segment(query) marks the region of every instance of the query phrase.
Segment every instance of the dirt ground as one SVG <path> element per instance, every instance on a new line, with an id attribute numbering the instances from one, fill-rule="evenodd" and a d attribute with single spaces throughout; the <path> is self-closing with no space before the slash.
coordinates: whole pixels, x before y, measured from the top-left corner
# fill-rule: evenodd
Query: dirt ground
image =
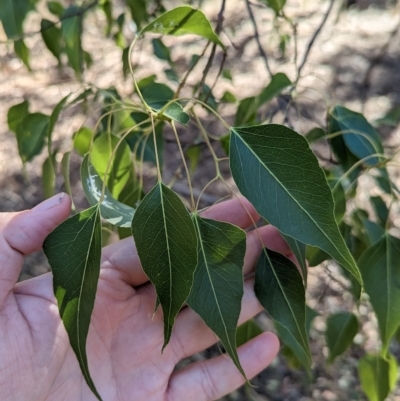
<path id="1" fill-rule="evenodd" d="M 400 104 L 400 6 L 393 1 L 348 1 L 342 2 L 351 6 L 341 9 L 336 2 L 324 28 L 316 40 L 304 69 L 295 94 L 295 102 L 288 109 L 275 99 L 266 110 L 266 115 L 274 114 L 274 122 L 288 124 L 301 133 L 306 133 L 311 127 L 324 126 L 326 108 L 338 103 L 364 113 L 371 122 L 377 119 L 392 107 Z M 252 381 L 254 387 L 244 387 L 223 400 L 272 401 L 311 401 L 367 400 L 362 393 L 357 375 L 357 362 L 364 350 L 373 351 L 379 348 L 376 321 L 366 301 L 357 310 L 363 328 L 356 337 L 353 346 L 330 366 L 325 365 L 327 349 L 323 335 L 326 315 L 342 310 L 351 310 L 354 306 L 350 296 L 342 293 L 346 281 L 337 280 L 338 274 L 334 264 L 310 269 L 307 298 L 309 305 L 321 315 L 314 320 L 311 331 L 311 346 L 313 357 L 313 376 L 310 380 L 302 370 L 290 368 L 284 356 L 278 356 L 271 366 Z M 26 99 L 31 103 L 31 111 L 49 113 L 63 96 L 80 88 L 68 66 L 60 72 L 55 60 L 44 47 L 39 35 L 32 35 L 25 41 L 31 50 L 32 72 L 28 72 L 4 42 L 5 37 L 0 30 L 0 211 L 16 211 L 33 207 L 43 199 L 41 180 L 41 166 L 44 160 L 43 154 L 27 165 L 24 174 L 13 133 L 9 132 L 6 117 L 9 107 Z M 226 9 L 222 39 L 229 47 L 226 66 L 232 70 L 233 82 L 222 78 L 214 90 L 217 100 L 227 89 L 241 98 L 258 93 L 270 81 L 264 62 L 259 55 L 252 24 L 248 17 L 244 1 L 228 0 Z M 84 82 L 103 88 L 114 86 L 123 94 L 128 95 L 132 92 L 132 81 L 122 77 L 121 52 L 112 41 L 103 38 L 104 17 L 99 11 L 88 16 L 83 47 L 92 54 L 94 65 L 84 74 Z M 272 13 L 253 2 L 253 9 L 259 29 L 261 41 L 273 72 L 285 72 L 291 79 L 295 79 L 294 56 L 294 39 L 289 42 L 285 56 L 281 55 Z M 310 38 L 319 24 L 330 3 L 325 0 L 288 0 L 285 13 L 297 23 L 298 60 L 301 60 Z M 62 151 L 71 150 L 71 135 L 84 124 L 93 125 L 99 116 L 93 109 L 87 122 L 81 107 L 73 107 L 62 113 L 54 133 L 55 146 Z M 154 73 L 163 81 L 165 64 L 153 57 L 148 42 L 144 41 L 133 60 L 140 65 L 135 73 L 140 78 Z M 204 43 L 190 38 L 172 39 L 166 38 L 164 42 L 172 48 L 172 58 L 185 68 L 191 55 L 200 51 Z M 21 280 L 46 272 L 49 266 L 41 252 L 28 258 L 21 276 Z M 79 179 L 80 158 L 74 154 L 71 160 L 71 176 L 75 203 L 79 209 L 86 205 Z M 194 178 L 195 191 L 200 191 L 214 173 L 210 155 L 204 154 Z M 168 182 L 179 163 L 176 145 L 168 142 L 165 150 L 166 172 L 164 177 Z M 400 141 L 400 128 L 384 127 L 382 131 L 386 145 L 398 148 Z M 204 207 L 227 194 L 222 184 L 207 188 L 204 199 Z M 203 9 L 209 18 L 216 22 L 220 1 L 204 0 Z M 357 198 L 361 205 L 367 195 L 376 191 L 368 178 L 363 177 L 360 184 L 363 189 Z M 224 135 L 223 127 L 203 114 L 209 131 L 217 135 Z M 26 23 L 26 31 L 33 32 L 39 29 L 39 19 L 33 14 Z M 220 107 L 220 112 L 229 123 L 233 120 L 234 107 L 228 105 Z M 209 75 L 209 83 L 213 83 L 222 55 L 217 51 L 216 62 Z M 195 356 L 192 360 L 198 360 L 220 352 L 215 346 L 206 352 Z M 263 314 L 257 318 L 264 329 L 273 329 L 270 320 Z M 204 66 L 204 62 L 188 81 L 193 85 L 198 81 Z M 393 217 L 394 229 L 400 230 L 400 211 L 395 209 Z M 175 185 L 175 189 L 185 196 L 187 192 L 184 181 Z M 393 344 L 391 351 L 400 360 L 400 345 Z M 397 389 L 388 401 L 400 401 L 400 388 Z M 282 23 L 280 27 L 281 33 L 291 33 L 290 26 Z M 57 190 L 63 190 L 63 179 L 57 177 Z M 400 172 L 393 169 L 389 172 L 398 179 Z M 149 166 L 145 173 L 149 178 L 153 172 Z M 127 30 L 128 36 L 133 37 L 133 33 Z M 165 1 L 169 6 L 175 2 Z M 167 139 L 172 133 L 166 132 Z"/>

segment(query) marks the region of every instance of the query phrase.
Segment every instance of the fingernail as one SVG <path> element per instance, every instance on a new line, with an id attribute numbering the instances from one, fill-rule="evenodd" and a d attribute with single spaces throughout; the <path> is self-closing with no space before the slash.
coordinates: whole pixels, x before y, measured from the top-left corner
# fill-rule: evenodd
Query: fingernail
<path id="1" fill-rule="evenodd" d="M 52 208 L 61 204 L 65 196 L 65 193 L 60 193 L 42 202 L 38 205 L 33 208 L 32 210 L 39 211 L 43 211 L 48 210 Z"/>

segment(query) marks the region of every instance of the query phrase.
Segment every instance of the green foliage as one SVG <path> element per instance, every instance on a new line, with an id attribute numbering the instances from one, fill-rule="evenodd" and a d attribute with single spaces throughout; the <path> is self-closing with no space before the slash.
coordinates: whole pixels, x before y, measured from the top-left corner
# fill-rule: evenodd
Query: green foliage
<path id="1" fill-rule="evenodd" d="M 153 54 L 166 66 L 161 75 L 146 76 L 138 82 L 133 78 L 135 91 L 124 98 L 113 88 L 100 89 L 94 85 L 62 99 L 49 115 L 30 111 L 28 99 L 8 109 L 7 119 L 9 128 L 15 135 L 22 164 L 29 163 L 47 148 L 42 165 L 44 197 L 54 194 L 59 160 L 65 189 L 72 197 L 70 163 L 71 155 L 81 160 L 81 183 L 90 208 L 74 215 L 50 234 L 43 245 L 54 275 L 54 290 L 62 319 L 86 381 L 96 397 L 100 399 L 89 373 L 86 355 L 86 340 L 95 298 L 100 265 L 102 223 L 122 238 L 133 236 L 144 271 L 155 288 L 164 319 L 164 348 L 170 340 L 176 316 L 185 303 L 197 313 L 218 337 L 227 353 L 245 377 L 235 348 L 262 332 L 253 319 L 236 329 L 241 309 L 246 233 L 232 224 L 203 218 L 199 213 L 200 198 L 192 188 L 190 179 L 202 173 L 205 149 L 215 162 L 216 178 L 231 189 L 220 168 L 219 146 L 228 156 L 232 177 L 238 189 L 254 206 L 264 221 L 277 227 L 296 258 L 298 266 L 284 256 L 265 248 L 261 252 L 255 270 L 255 292 L 262 305 L 272 318 L 290 364 L 310 372 L 312 363 L 308 344 L 311 321 L 318 314 L 305 304 L 308 268 L 333 259 L 343 268 L 344 290 L 352 294 L 355 306 L 363 302 L 362 291 L 367 294 L 378 319 L 382 348 L 379 356 L 367 355 L 359 362 L 359 374 L 363 390 L 371 401 L 383 400 L 394 386 L 397 364 L 387 349 L 400 324 L 400 241 L 391 230 L 391 206 L 397 204 L 399 193 L 386 167 L 391 158 L 376 128 L 361 114 L 338 105 L 327 111 L 327 125 L 300 134 L 282 125 L 265 123 L 264 119 L 273 119 L 273 106 L 286 99 L 294 103 L 298 77 L 292 80 L 282 72 L 271 72 L 269 81 L 256 95 L 237 99 L 231 91 L 219 92 L 207 77 L 207 66 L 201 79 L 190 85 L 186 81 L 211 44 L 212 63 L 216 50 L 227 56 L 224 43 L 202 11 L 185 5 L 165 12 L 160 1 L 125 0 L 123 12 L 116 18 L 112 0 L 102 0 L 97 3 L 69 3 L 69 8 L 56 1 L 46 1 L 51 19 L 40 18 L 42 40 L 62 70 L 67 62 L 79 80 L 84 81 L 86 69 L 90 68 L 91 56 L 81 46 L 86 24 L 85 15 L 97 6 L 105 19 L 104 33 L 121 49 L 123 74 L 136 72 L 131 60 L 136 38 L 129 49 L 129 38 L 125 36 L 126 24 L 136 25 L 138 35 L 152 44 Z M 23 25 L 28 12 L 35 11 L 35 0 L 5 0 L 0 9 L 0 19 L 8 39 L 13 42 L 16 55 L 30 68 L 30 55 L 25 43 Z M 81 102 L 85 111 L 88 104 L 102 110 L 94 127 L 88 122 L 72 135 L 70 146 L 61 156 L 52 136 L 61 111 Z M 357 317 L 349 310 L 329 316 L 325 335 L 331 363 L 348 348 L 359 328 Z M 153 34 L 176 36 L 192 34 L 208 44 L 202 54 L 187 54 L 188 71 L 184 75 L 163 38 Z M 367 199 L 371 207 L 360 208 L 356 198 L 360 174 L 372 176 L 382 192 Z M 174 133 L 182 159 L 176 172 L 166 171 L 172 163 L 164 163 L 164 147 Z M 262 0 L 275 13 L 274 24 L 290 21 L 285 12 L 285 0 Z M 182 172 L 187 170 L 190 200 L 183 200 L 171 189 Z M 208 119 L 218 118 L 227 129 L 219 135 L 209 131 L 197 112 L 202 108 L 208 112 Z M 317 145 L 327 147 L 334 159 L 322 168 L 312 148 Z M 394 109 L 375 123 L 396 126 L 400 120 L 398 110 Z M 147 191 L 143 170 L 146 162 L 157 181 L 153 189 Z M 221 104 L 227 104 L 234 111 L 232 128 L 221 116 Z M 228 84 L 235 81 L 234 71 L 220 64 L 219 72 Z M 281 53 L 292 38 L 285 33 L 279 33 Z M 183 87 L 189 87 L 193 94 L 191 99 L 179 97 Z"/>

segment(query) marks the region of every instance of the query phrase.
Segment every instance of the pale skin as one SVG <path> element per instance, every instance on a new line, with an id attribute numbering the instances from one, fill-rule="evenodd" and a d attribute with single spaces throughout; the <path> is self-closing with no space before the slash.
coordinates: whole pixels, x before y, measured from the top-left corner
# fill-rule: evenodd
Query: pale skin
<path id="1" fill-rule="evenodd" d="M 156 294 L 141 268 L 132 237 L 103 248 L 101 270 L 97 294 L 87 341 L 88 362 L 93 380 L 104 401 L 203 401 L 216 400 L 243 384 L 244 379 L 230 359 L 224 355 L 194 363 L 181 370 L 175 370 L 176 364 L 184 358 L 200 352 L 213 344 L 218 340 L 196 313 L 185 307 L 179 312 L 169 345 L 162 354 L 163 334 L 162 310 L 153 315 Z M 84 380 L 59 314 L 53 293 L 51 273 L 17 284 L 24 256 L 40 249 L 46 236 L 59 224 L 69 216 L 71 204 L 69 196 L 57 195 L 29 211 L 0 214 L 0 401 L 87 401 L 96 400 Z M 254 294 L 252 272 L 263 242 L 268 247 L 293 258 L 286 244 L 273 227 L 267 226 L 257 231 L 247 230 L 247 250 L 244 265 L 245 289 L 239 324 L 258 314 L 262 309 Z M 239 358 L 249 379 L 268 366 L 277 354 L 280 344 L 273 333 L 263 333 L 239 348 Z M 252 206 L 245 199 L 222 202 L 207 210 L 202 216 L 229 222 L 248 229 L 258 217 Z"/>

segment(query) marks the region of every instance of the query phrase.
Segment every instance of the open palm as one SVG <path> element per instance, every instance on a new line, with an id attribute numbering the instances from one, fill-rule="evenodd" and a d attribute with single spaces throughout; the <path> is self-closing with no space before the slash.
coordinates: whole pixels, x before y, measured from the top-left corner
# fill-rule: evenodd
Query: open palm
<path id="1" fill-rule="evenodd" d="M 196 362 L 180 370 L 175 370 L 176 364 L 182 359 L 203 350 L 218 340 L 197 314 L 186 307 L 178 315 L 170 342 L 162 354 L 163 334 L 162 311 L 158 310 L 154 316 L 155 292 L 141 268 L 132 237 L 104 248 L 98 289 L 87 342 L 87 351 L 90 371 L 95 384 L 104 401 L 197 401 L 217 399 L 243 384 L 243 378 L 231 360 L 224 355 L 205 361 Z M 15 285 L 22 267 L 23 256 L 40 249 L 46 236 L 69 215 L 70 207 L 69 197 L 57 196 L 29 211 L 0 215 L 0 399 L 6 401 L 95 400 L 81 373 L 78 363 L 61 320 L 53 293 L 51 273 Z M 267 226 L 259 230 L 248 232 L 246 257 L 244 267 L 245 291 L 240 322 L 244 322 L 262 309 L 253 293 L 253 280 L 250 273 L 261 249 L 261 240 L 271 248 L 287 255 L 290 251 L 275 229 Z M 278 352 L 279 345 L 276 335 L 265 333 L 239 348 L 239 356 L 248 378 L 252 377 L 267 366 Z M 202 216 L 230 222 L 247 229 L 258 216 L 248 202 L 233 200 L 212 207 Z M 242 204 L 250 211 L 250 218 Z"/>

